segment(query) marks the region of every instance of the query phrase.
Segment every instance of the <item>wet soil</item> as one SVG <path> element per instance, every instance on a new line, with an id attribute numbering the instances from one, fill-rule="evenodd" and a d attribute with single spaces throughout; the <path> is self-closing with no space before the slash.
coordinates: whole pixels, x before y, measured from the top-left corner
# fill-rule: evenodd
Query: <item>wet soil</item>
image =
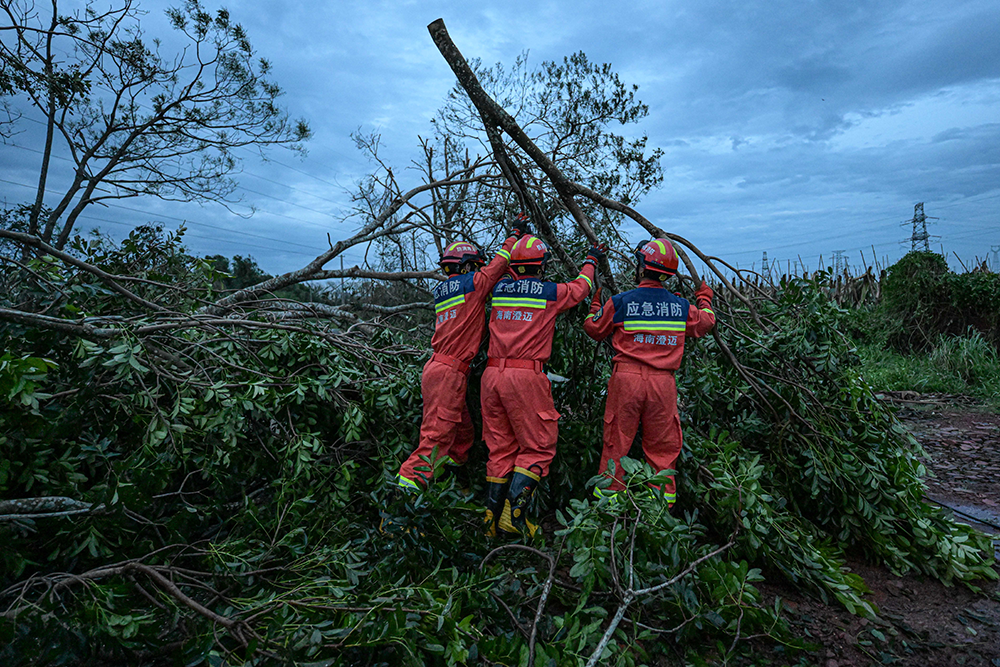
<path id="1" fill-rule="evenodd" d="M 790 586 L 768 584 L 761 589 L 770 603 L 776 595 L 786 602 L 788 619 L 804 640 L 819 647 L 805 655 L 785 659 L 778 655 L 760 656 L 763 664 L 818 665 L 822 667 L 866 667 L 870 665 L 1000 667 L 1000 583 L 982 581 L 979 594 L 961 585 L 949 587 L 920 575 L 895 576 L 883 568 L 851 561 L 850 567 L 866 581 L 872 592 L 871 599 L 880 609 L 880 622 L 866 621 L 838 608 L 807 597 Z M 926 451 L 921 458 L 928 470 L 928 499 L 952 510 L 957 519 L 997 536 L 996 546 L 1000 547 L 1000 416 L 983 410 L 958 397 L 936 396 L 902 392 L 884 396 L 899 408 L 898 416 Z"/>

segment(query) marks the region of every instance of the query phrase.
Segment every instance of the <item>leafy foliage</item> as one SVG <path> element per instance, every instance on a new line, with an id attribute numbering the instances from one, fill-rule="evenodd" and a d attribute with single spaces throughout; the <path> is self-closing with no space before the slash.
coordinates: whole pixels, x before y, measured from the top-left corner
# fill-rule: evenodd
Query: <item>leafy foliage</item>
<path id="1" fill-rule="evenodd" d="M 767 411 L 735 369 L 720 362 L 713 341 L 691 342 L 679 380 L 687 445 L 680 467 L 681 512 L 674 515 L 647 485 L 659 479 L 639 461 L 623 459 L 630 487 L 617 503 L 589 499 L 599 451 L 602 395 L 609 369 L 605 355 L 579 332 L 580 312 L 559 322 L 555 371 L 570 379 L 555 390 L 562 422 L 559 455 L 541 496 L 546 538 L 532 545 L 496 545 L 481 535 L 481 506 L 451 478 L 441 478 L 427 493 L 399 497 L 390 476 L 417 438 L 421 407 L 419 389 L 423 334 L 373 326 L 348 335 L 327 322 L 299 323 L 289 329 L 246 312 L 247 325 L 184 327 L 143 335 L 145 312 L 94 277 L 42 258 L 33 261 L 17 295 L 50 312 L 67 311 L 106 327 L 128 320 L 118 337 L 69 338 L 40 327 L 6 323 L 0 330 L 0 420 L 5 464 L 0 473 L 0 498 L 65 496 L 91 505 L 87 513 L 0 522 L 3 564 L 0 659 L 6 664 L 100 664 L 116 660 L 246 665 L 285 660 L 332 665 L 523 664 L 583 664 L 589 659 L 623 665 L 733 658 L 750 650 L 740 638 L 764 633 L 791 652 L 805 647 L 788 636 L 778 604 L 765 605 L 754 583 L 781 575 L 866 616 L 876 612 L 860 579 L 844 567 L 845 550 L 860 551 L 900 572 L 916 569 L 947 582 L 992 576 L 986 538 L 925 505 L 914 445 L 856 372 L 856 356 L 837 328 L 845 314 L 825 297 L 817 282 L 792 280 L 760 314 L 781 325 L 763 335 L 729 303 L 718 304 L 727 339 L 746 364 L 767 370 L 780 358 L 797 374 L 772 383 L 785 408 Z M 75 241 L 77 251 L 98 266 L 144 278 L 135 288 L 191 318 L 221 278 L 211 263 L 184 254 L 178 237 L 143 228 L 117 248 L 101 238 Z"/>
<path id="2" fill-rule="evenodd" d="M 912 349 L 923 351 L 931 349 L 942 335 L 961 335 L 971 328 L 977 330 L 1000 348 L 1000 274 L 980 271 L 957 274 L 950 271 L 943 256 L 927 252 L 910 252 L 890 268 L 883 283 L 883 300 L 877 311 L 887 344 L 897 351 L 906 352 Z"/>

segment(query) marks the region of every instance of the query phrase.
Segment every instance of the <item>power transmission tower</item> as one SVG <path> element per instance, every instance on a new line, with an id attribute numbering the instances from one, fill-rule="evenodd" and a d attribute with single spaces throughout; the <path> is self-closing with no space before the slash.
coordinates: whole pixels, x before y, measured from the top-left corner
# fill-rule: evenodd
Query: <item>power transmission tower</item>
<path id="1" fill-rule="evenodd" d="M 768 262 L 768 257 L 766 249 L 762 255 L 762 269 L 761 274 L 764 275 L 765 273 L 770 276 L 770 266 Z"/>
<path id="2" fill-rule="evenodd" d="M 999 273 L 1000 273 L 1000 245 L 992 245 L 991 249 L 993 256 L 993 271 Z"/>
<path id="3" fill-rule="evenodd" d="M 912 225 L 912 234 L 909 240 L 911 244 L 911 252 L 916 251 L 930 252 L 929 240 L 932 238 L 936 239 L 941 237 L 930 235 L 927 230 L 927 220 L 936 220 L 939 218 L 926 216 L 924 212 L 924 202 L 916 204 L 914 208 L 914 215 L 911 220 L 902 222 L 900 226 Z M 905 243 L 905 240 L 900 243 Z"/>
<path id="4" fill-rule="evenodd" d="M 838 250 L 833 252 L 833 274 L 839 274 L 843 271 L 846 271 L 848 267 L 848 257 L 844 255 L 844 250 Z"/>

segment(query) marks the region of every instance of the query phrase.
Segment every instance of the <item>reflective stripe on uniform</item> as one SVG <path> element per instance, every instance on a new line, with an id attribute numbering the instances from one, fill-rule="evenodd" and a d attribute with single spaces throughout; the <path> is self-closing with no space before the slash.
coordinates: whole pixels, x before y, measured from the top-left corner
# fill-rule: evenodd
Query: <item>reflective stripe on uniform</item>
<path id="1" fill-rule="evenodd" d="M 466 294 L 461 294 L 441 302 L 435 306 L 435 311 L 436 313 L 453 308 L 464 303 L 466 300 Z"/>
<path id="2" fill-rule="evenodd" d="M 661 321 L 639 320 L 625 320 L 623 324 L 625 332 L 642 331 L 672 331 L 683 332 L 686 328 L 686 322 L 670 321 L 671 320 Z"/>
<path id="3" fill-rule="evenodd" d="M 414 490 L 420 491 L 420 486 L 414 481 L 401 475 L 397 475 L 397 486 L 404 489 L 409 490 L 407 491 Z"/>
<path id="4" fill-rule="evenodd" d="M 707 312 L 713 315 L 714 316 L 715 315 L 714 311 L 710 308 L 704 308 L 700 309 L 704 312 Z"/>
<path id="5" fill-rule="evenodd" d="M 494 296 L 492 302 L 493 306 L 498 307 L 514 307 L 540 309 L 546 309 L 548 301 L 544 299 L 521 297 Z"/>
<path id="6" fill-rule="evenodd" d="M 509 263 L 510 257 L 510 253 L 504 249 L 500 249 L 497 253 L 497 255 L 504 257 Z"/>
<path id="7" fill-rule="evenodd" d="M 540 475 L 537 474 L 527 469 L 515 466 L 514 472 L 519 473 L 529 477 L 536 481 L 540 481 Z"/>
<path id="8" fill-rule="evenodd" d="M 577 279 L 582 278 L 588 283 L 591 288 L 593 288 L 593 281 L 587 276 L 582 273 L 577 277 Z"/>

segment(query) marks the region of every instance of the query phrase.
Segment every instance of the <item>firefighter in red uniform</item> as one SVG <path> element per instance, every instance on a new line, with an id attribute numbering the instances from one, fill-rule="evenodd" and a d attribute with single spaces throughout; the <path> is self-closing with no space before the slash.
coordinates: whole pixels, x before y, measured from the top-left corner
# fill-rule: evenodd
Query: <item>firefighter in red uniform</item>
<path id="1" fill-rule="evenodd" d="M 433 289 L 437 324 L 431 342 L 433 353 L 431 359 L 425 364 L 422 375 L 423 416 L 418 447 L 402 465 L 397 476 L 397 483 L 402 489 L 417 490 L 426 485 L 433 474 L 423 457 L 430 458 L 436 446 L 438 457 L 455 466 L 461 466 L 466 462 L 474 437 L 474 430 L 466 402 L 466 395 L 469 365 L 479 348 L 485 327 L 485 303 L 494 286 L 507 270 L 511 250 L 518 238 L 529 231 L 525 216 L 520 215 L 510 235 L 489 264 L 477 271 L 485 263 L 483 253 L 469 242 L 455 242 L 446 247 L 439 263 L 448 278 Z"/>
<path id="2" fill-rule="evenodd" d="M 614 477 L 607 493 L 611 495 L 624 488 L 620 459 L 627 454 L 641 422 L 643 426 L 642 446 L 647 462 L 656 471 L 673 469 L 682 445 L 682 439 L 674 373 L 680 366 L 686 337 L 702 337 L 715 326 L 715 315 L 711 308 L 713 292 L 704 282 L 695 292 L 696 306 L 665 289 L 663 282 L 677 272 L 678 258 L 669 240 L 660 238 L 637 246 L 636 288 L 612 297 L 602 306 L 599 293 L 595 295 L 583 328 L 589 336 L 599 341 L 609 336 L 616 354 L 613 359 L 614 367 L 608 386 L 603 438 L 604 442 L 599 473 L 606 473 L 609 460 L 614 462 Z M 676 498 L 675 483 L 673 477 L 661 489 L 671 506 Z"/>
<path id="3" fill-rule="evenodd" d="M 534 236 L 523 236 L 511 249 L 510 274 L 494 287 L 490 321 L 489 359 L 482 380 L 483 436 L 489 450 L 487 469 L 487 533 L 493 537 L 499 532 L 513 535 L 534 534 L 537 527 L 526 519 L 527 506 L 540 479 L 548 474 L 550 464 L 556 452 L 559 413 L 555 410 L 548 378 L 543 372 L 543 364 L 550 358 L 556 316 L 586 299 L 593 285 L 596 262 L 605 254 L 603 245 L 592 248 L 578 277 L 573 281 L 558 284 L 541 280 L 549 253 L 544 243 Z"/>

